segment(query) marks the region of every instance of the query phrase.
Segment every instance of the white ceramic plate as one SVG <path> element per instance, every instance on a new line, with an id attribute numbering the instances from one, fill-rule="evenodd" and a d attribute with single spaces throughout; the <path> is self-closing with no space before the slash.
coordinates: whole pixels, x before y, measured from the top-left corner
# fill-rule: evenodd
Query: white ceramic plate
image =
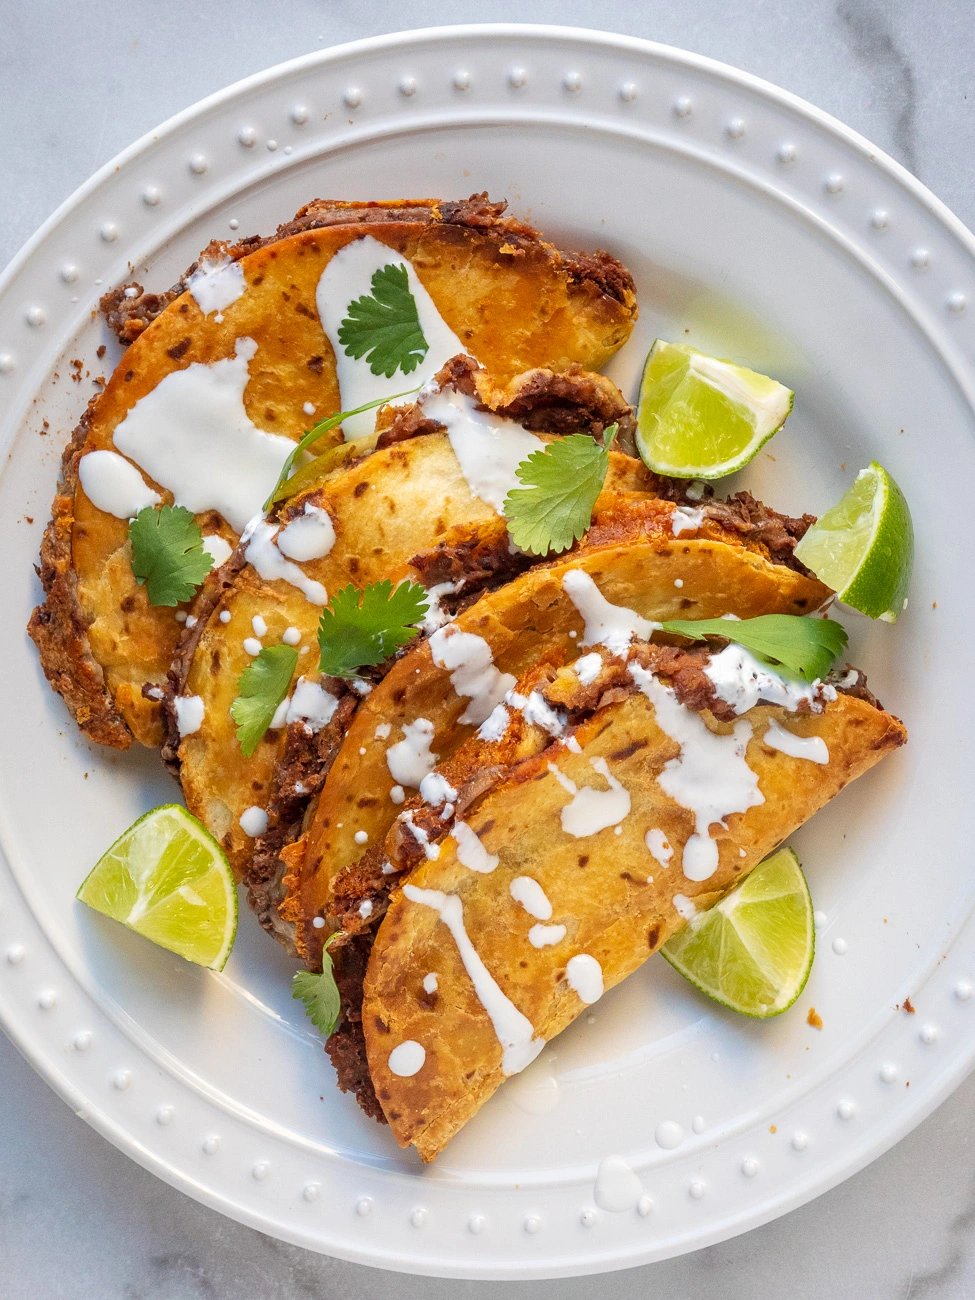
<path id="1" fill-rule="evenodd" d="M 8 604 L 0 633 L 5 705 L 0 745 L 0 1004 L 6 1029 L 42 1074 L 89 1122 L 141 1163 L 204 1202 L 278 1237 L 368 1264 L 423 1273 L 508 1278 L 566 1275 L 623 1267 L 701 1247 L 770 1219 L 850 1175 L 915 1125 L 967 1072 L 975 1055 L 975 937 L 970 822 L 972 744 L 970 540 L 952 494 L 975 479 L 975 246 L 969 233 L 911 177 L 853 133 L 781 91 L 701 58 L 633 39 L 561 29 L 466 27 L 398 35 L 315 54 L 247 81 L 179 116 L 105 168 L 52 218 L 7 271 L 0 290 L 0 407 L 5 464 L 0 482 L 0 523 Z M 107 334 L 91 312 L 102 289 L 135 274 L 145 285 L 167 286 L 211 237 L 270 230 L 310 198 L 460 197 L 485 188 L 565 245 L 608 247 L 636 274 L 642 319 L 611 372 L 631 396 L 648 346 L 657 333 L 747 362 L 798 391 L 790 423 L 740 480 L 780 509 L 822 511 L 872 457 L 884 462 L 908 492 L 918 531 L 918 562 L 908 611 L 896 628 L 852 621 L 852 654 L 886 704 L 908 721 L 912 743 L 842 796 L 794 839 L 821 914 L 817 962 L 801 1003 L 778 1021 L 752 1024 L 702 1000 L 661 961 L 651 962 L 559 1038 L 525 1077 L 507 1084 L 432 1168 L 423 1168 L 336 1090 L 319 1041 L 288 994 L 292 965 L 245 913 L 233 958 L 222 977 L 197 970 L 74 903 L 75 887 L 107 844 L 142 811 L 174 795 L 154 756 L 87 748 L 44 682 L 23 628 L 39 590 L 29 579 L 53 490 L 61 444 L 114 353 L 95 357 Z M 641 1175 L 647 1213 L 606 1214 L 593 1205 L 595 1167 L 609 1153 L 622 1155 Z M 810 1005 L 823 1017 L 821 1032 L 806 1025 Z M 84 361 L 81 383 L 70 382 L 73 358 Z"/>

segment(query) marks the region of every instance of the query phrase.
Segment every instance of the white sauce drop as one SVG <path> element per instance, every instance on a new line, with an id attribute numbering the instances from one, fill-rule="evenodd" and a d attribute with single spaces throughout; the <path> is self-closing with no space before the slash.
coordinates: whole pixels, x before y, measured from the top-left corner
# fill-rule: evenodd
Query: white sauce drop
<path id="1" fill-rule="evenodd" d="M 577 838 L 587 837 L 621 822 L 630 812 L 631 802 L 629 793 L 610 772 L 605 759 L 598 757 L 591 760 L 591 765 L 609 784 L 609 790 L 601 790 L 588 786 L 579 788 L 552 763 L 548 762 L 548 769 L 573 798 L 561 811 L 561 826 L 566 833 Z"/>
<path id="2" fill-rule="evenodd" d="M 202 537 L 203 548 L 211 556 L 214 568 L 219 568 L 232 554 L 233 549 L 229 543 L 218 534 L 213 534 Z"/>
<path id="3" fill-rule="evenodd" d="M 469 869 L 485 874 L 493 872 L 499 863 L 499 856 L 489 853 L 478 836 L 468 824 L 458 820 L 453 825 L 451 835 L 457 846 L 456 855 L 461 864 Z"/>
<path id="4" fill-rule="evenodd" d="M 239 824 L 244 833 L 251 838 L 255 838 L 261 835 L 266 831 L 268 823 L 268 814 L 263 808 L 254 805 L 249 807 L 240 815 Z"/>
<path id="5" fill-rule="evenodd" d="M 257 638 L 250 637 L 243 640 L 243 647 L 246 653 L 252 657 L 256 657 L 260 655 L 262 647 L 261 643 Z"/>
<path id="6" fill-rule="evenodd" d="M 828 764 L 830 760 L 828 747 L 822 737 L 815 736 L 801 737 L 787 730 L 775 719 L 770 719 L 768 727 L 763 738 L 765 744 L 794 758 L 803 759 L 819 764 Z"/>
<path id="7" fill-rule="evenodd" d="M 196 514 L 217 509 L 239 534 L 260 510 L 294 444 L 290 439 L 259 430 L 246 413 L 243 399 L 249 376 L 248 364 L 258 350 L 253 338 L 237 339 L 235 356 L 206 365 L 195 362 L 185 369 L 169 373 L 130 410 L 114 431 L 113 440 L 118 449 L 137 463 L 159 484 L 173 493 L 175 502 Z"/>
<path id="8" fill-rule="evenodd" d="M 635 636 L 646 640 L 660 625 L 644 618 L 631 609 L 613 604 L 604 597 L 592 577 L 582 569 L 572 569 L 563 576 L 563 587 L 585 622 L 585 629 L 581 645 L 586 646 L 601 644 L 615 654 L 623 654 Z"/>
<path id="9" fill-rule="evenodd" d="M 335 253 L 325 268 L 317 286 L 316 301 L 323 328 L 334 349 L 342 409 L 349 410 L 392 393 L 417 387 L 425 383 L 451 358 L 467 350 L 445 323 L 410 263 L 397 252 L 371 236 L 365 236 L 350 243 Z M 373 374 L 365 357 L 357 359 L 347 354 L 339 339 L 339 330 L 352 301 L 371 294 L 372 274 L 390 264 L 405 267 L 428 351 L 415 369 L 407 375 L 398 370 L 392 378 Z M 344 421 L 343 429 L 346 441 L 372 433 L 375 423 L 375 411 L 368 411 Z"/>
<path id="10" fill-rule="evenodd" d="M 80 483 L 85 493 L 96 508 L 121 519 L 133 519 L 142 509 L 157 505 L 162 499 L 146 482 L 137 468 L 117 453 L 105 450 L 95 450 L 81 457 L 78 467 Z"/>
<path id="11" fill-rule="evenodd" d="M 331 720 L 338 706 L 338 699 L 318 683 L 300 676 L 287 708 L 286 723 L 297 722 L 303 723 L 306 730 L 314 735 Z"/>
<path id="12" fill-rule="evenodd" d="M 689 837 L 683 848 L 682 867 L 685 877 L 697 882 L 712 876 L 718 865 L 718 845 L 710 836 L 710 827 L 714 822 L 726 827 L 726 818 L 733 813 L 742 813 L 765 802 L 757 777 L 745 760 L 747 745 L 752 735 L 752 725 L 742 718 L 729 736 L 710 732 L 699 715 L 679 703 L 674 692 L 635 662 L 629 666 L 633 679 L 654 705 L 657 725 L 680 746 L 680 754 L 667 762 L 657 778 L 658 784 L 676 803 L 694 813 L 696 833 Z"/>
<path id="13" fill-rule="evenodd" d="M 519 464 L 536 451 L 543 450 L 545 445 L 540 439 L 515 422 L 478 409 L 474 399 L 454 390 L 444 390 L 426 398 L 423 403 L 424 414 L 444 426 L 471 493 L 502 514 L 505 497 L 512 489 L 522 486 L 516 472 Z"/>
<path id="14" fill-rule="evenodd" d="M 424 1047 L 414 1040 L 406 1040 L 393 1049 L 388 1058 L 388 1067 L 392 1073 L 400 1077 L 411 1077 L 417 1074 L 425 1062 L 426 1054 Z"/>
<path id="15" fill-rule="evenodd" d="M 634 1209 L 643 1195 L 643 1187 L 639 1177 L 622 1157 L 617 1155 L 609 1155 L 602 1160 L 598 1166 L 594 1190 L 594 1201 L 599 1208 L 610 1213 L 621 1213 Z"/>
<path id="16" fill-rule="evenodd" d="M 686 921 L 691 921 L 697 914 L 697 909 L 695 903 L 685 895 L 681 894 L 677 894 L 672 898 L 673 905 L 678 914 Z"/>
<path id="17" fill-rule="evenodd" d="M 471 699 L 460 719 L 461 724 L 478 725 L 484 723 L 517 680 L 510 673 L 501 673 L 494 664 L 491 648 L 484 638 L 448 626 L 433 633 L 428 640 L 434 663 L 442 669 L 449 671 L 451 684 L 458 695 Z"/>
<path id="18" fill-rule="evenodd" d="M 673 856 L 673 848 L 662 831 L 658 829 L 647 830 L 645 841 L 650 854 L 664 869 L 668 866 Z"/>
<path id="19" fill-rule="evenodd" d="M 424 632 L 431 633 L 451 621 L 453 616 L 446 614 L 441 608 L 441 599 L 444 595 L 455 594 L 461 589 L 462 582 L 443 582 L 426 589 L 427 603 L 427 608 L 420 626 Z"/>
<path id="20" fill-rule="evenodd" d="M 672 536 L 677 537 L 686 531 L 697 531 L 704 522 L 704 511 L 699 509 L 684 507 L 677 507 L 671 516 Z"/>
<path id="21" fill-rule="evenodd" d="M 431 972 L 426 975 L 422 982 L 422 987 L 427 994 L 434 994 L 438 989 L 438 977 L 436 973 Z"/>
<path id="22" fill-rule="evenodd" d="M 401 815 L 400 820 L 405 827 L 410 831 L 417 842 L 424 850 L 427 860 L 434 861 L 439 858 L 441 849 L 439 844 L 430 842 L 429 833 L 423 828 L 415 825 L 412 811 L 408 811 Z"/>
<path id="23" fill-rule="evenodd" d="M 301 634 L 298 628 L 294 627 L 288 627 L 282 635 L 282 643 L 293 647 L 299 645 L 301 638 Z"/>
<path id="24" fill-rule="evenodd" d="M 563 940 L 566 934 L 566 927 L 560 924 L 552 925 L 536 924 L 529 929 L 528 936 L 529 942 L 536 948 L 557 944 Z"/>
<path id="25" fill-rule="evenodd" d="M 304 513 L 291 520 L 279 533 L 276 540 L 278 548 L 282 554 L 295 561 L 305 562 L 326 557 L 333 548 L 336 538 L 333 523 L 327 511 L 315 506 L 309 500 L 304 507 Z"/>
<path id="26" fill-rule="evenodd" d="M 579 679 L 581 685 L 585 686 L 591 683 L 598 675 L 603 667 L 603 659 L 598 653 L 594 652 L 577 660 L 572 666 Z"/>
<path id="27" fill-rule="evenodd" d="M 225 256 L 217 260 L 202 260 L 197 268 L 187 280 L 187 288 L 205 315 L 222 311 L 242 295 L 246 287 L 241 261 L 232 261 Z"/>
<path id="28" fill-rule="evenodd" d="M 174 700 L 174 707 L 179 735 L 183 738 L 199 731 L 204 717 L 204 703 L 202 698 L 196 694 L 191 696 L 177 696 Z"/>
<path id="29" fill-rule="evenodd" d="M 371 899 L 365 899 L 359 904 L 358 913 L 361 919 L 367 919 L 371 916 L 373 909 L 373 903 Z"/>
<path id="30" fill-rule="evenodd" d="M 503 703 L 496 706 L 479 729 L 477 733 L 479 739 L 489 742 L 496 742 L 502 739 L 510 726 L 511 716 Z"/>
<path id="31" fill-rule="evenodd" d="M 252 628 L 255 636 L 262 639 L 267 633 L 267 623 L 261 615 L 254 615 L 251 620 L 252 624 Z"/>
<path id="32" fill-rule="evenodd" d="M 419 792 L 422 799 L 434 808 L 451 801 L 456 800 L 458 793 L 440 773 L 430 772 L 424 777 L 419 786 Z"/>
<path id="33" fill-rule="evenodd" d="M 473 984 L 475 993 L 490 1019 L 502 1049 L 502 1071 L 507 1076 L 518 1073 L 536 1058 L 546 1044 L 543 1038 L 536 1038 L 532 1024 L 515 1006 L 503 992 L 484 964 L 469 938 L 464 925 L 462 900 L 456 895 L 418 888 L 407 883 L 402 891 L 409 900 L 436 910 L 452 935 L 465 968 Z"/>
<path id="34" fill-rule="evenodd" d="M 703 672 L 714 684 L 716 694 L 739 714 L 746 712 L 761 700 L 767 703 L 780 705 L 793 712 L 802 703 L 808 704 L 813 711 L 821 713 L 824 701 L 836 699 L 835 689 L 818 681 L 811 684 L 786 679 L 759 661 L 741 645 L 731 643 L 720 652 L 710 656 Z"/>
<path id="35" fill-rule="evenodd" d="M 281 700 L 276 709 L 269 725 L 269 730 L 277 730 L 287 726 L 287 716 L 290 705 L 290 699 L 286 696 Z"/>
<path id="36" fill-rule="evenodd" d="M 505 698 L 505 702 L 510 706 L 522 712 L 526 722 L 531 725 L 537 726 L 557 738 L 561 736 L 565 729 L 565 719 L 554 710 L 539 692 L 533 690 L 527 698 L 510 689 Z"/>
<path id="37" fill-rule="evenodd" d="M 570 959 L 566 968 L 566 975 L 569 985 L 585 1004 L 595 1003 L 602 995 L 604 991 L 602 968 L 596 959 L 587 954 L 577 954 Z"/>
<path id="38" fill-rule="evenodd" d="M 279 534 L 279 525 L 259 518 L 252 521 L 242 539 L 246 544 L 245 556 L 247 560 L 265 581 L 281 580 L 301 590 L 309 602 L 324 607 L 328 602 L 327 591 L 322 584 L 307 577 L 297 565 L 284 558 L 276 544 L 276 539 Z"/>
<path id="39" fill-rule="evenodd" d="M 230 611 L 225 609 L 220 612 L 219 619 L 222 624 L 227 625 L 231 620 L 231 615 Z"/>
<path id="40" fill-rule="evenodd" d="M 680 1124 L 671 1120 L 664 1120 L 657 1125 L 654 1136 L 658 1146 L 665 1150 L 673 1150 L 680 1146 L 684 1139 L 684 1130 Z"/>
<path id="41" fill-rule="evenodd" d="M 531 877 L 525 876 L 518 876 L 510 882 L 509 889 L 512 898 L 522 906 L 526 912 L 538 920 L 545 921 L 550 919 L 553 911 L 552 906 L 541 885 Z"/>
<path id="42" fill-rule="evenodd" d="M 430 751 L 430 746 L 434 736 L 433 722 L 421 717 L 403 727 L 403 739 L 386 749 L 387 768 L 397 785 L 419 788 L 424 777 L 435 767 L 438 756 Z"/>
<path id="43" fill-rule="evenodd" d="M 392 787 L 390 791 L 390 799 L 394 804 L 399 805 L 403 803 L 406 797 L 404 788 L 397 784 Z"/>

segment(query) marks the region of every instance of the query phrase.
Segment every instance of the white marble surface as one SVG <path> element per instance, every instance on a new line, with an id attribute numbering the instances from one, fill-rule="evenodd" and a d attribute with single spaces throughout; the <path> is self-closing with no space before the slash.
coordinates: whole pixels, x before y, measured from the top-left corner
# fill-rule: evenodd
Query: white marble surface
<path id="1" fill-rule="evenodd" d="M 971 226 L 975 225 L 975 94 L 971 81 L 975 36 L 972 0 L 742 0 L 603 0 L 597 7 L 578 0 L 484 0 L 477 8 L 432 0 L 288 0 L 276 6 L 254 0 L 170 0 L 164 5 L 135 1 L 0 0 L 0 264 L 7 260 L 57 204 L 118 150 L 173 112 L 253 71 L 328 44 L 405 27 L 468 20 L 569 22 L 650 37 L 731 62 L 796 92 L 848 122 L 908 166 Z M 665 1264 L 573 1282 L 496 1285 L 411 1279 L 326 1259 L 274 1241 L 198 1205 L 130 1162 L 72 1114 L 0 1036 L 0 1296 L 98 1300 L 258 1300 L 470 1297 L 483 1300 L 516 1293 L 534 1300 L 668 1295 L 683 1300 L 720 1294 L 726 1300 L 787 1296 L 797 1300 L 931 1300 L 975 1296 L 975 1081 L 971 1079 L 916 1131 L 871 1167 L 811 1204 L 734 1241 Z"/>

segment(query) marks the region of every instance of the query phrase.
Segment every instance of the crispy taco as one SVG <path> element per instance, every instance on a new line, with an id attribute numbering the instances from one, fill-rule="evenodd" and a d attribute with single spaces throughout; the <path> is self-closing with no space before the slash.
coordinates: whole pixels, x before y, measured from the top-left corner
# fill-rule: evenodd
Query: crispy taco
<path id="1" fill-rule="evenodd" d="M 342 870 L 380 845 L 404 802 L 438 760 L 444 761 L 481 725 L 517 679 L 544 657 L 624 636 L 654 620 L 812 612 L 829 597 L 828 589 L 793 562 L 791 549 L 812 518 L 790 519 L 765 509 L 744 493 L 730 503 L 709 501 L 696 507 L 666 499 L 632 494 L 597 503 L 591 527 L 580 546 L 563 556 L 532 568 L 481 599 L 395 664 L 357 709 L 309 816 L 306 834 L 280 852 L 258 853 L 266 911 L 278 904 L 275 928 L 284 938 L 293 926 L 295 948 L 314 966 L 331 927 L 331 883 Z"/>
<path id="2" fill-rule="evenodd" d="M 604 645 L 565 665 L 561 653 L 534 667 L 516 686 L 492 723 L 434 771 L 387 836 L 382 857 L 348 867 L 334 887 L 342 928 L 329 949 L 337 964 L 346 1018 L 327 1044 L 342 1088 L 354 1091 L 367 1113 L 388 1121 L 398 1142 L 430 1161 L 509 1076 L 520 1071 L 588 1006 L 632 972 L 701 910 L 708 908 L 846 785 L 907 739 L 903 725 L 879 706 L 856 669 L 810 685 L 788 681 L 732 643 L 722 651 L 636 642 L 611 654 Z"/>
<path id="3" fill-rule="evenodd" d="M 430 602 L 426 627 L 431 632 L 463 603 L 523 570 L 533 558 L 510 547 L 496 489 L 489 491 L 456 454 L 452 431 L 428 413 L 436 408 L 431 390 L 425 400 L 384 411 L 377 436 L 350 444 L 350 453 L 251 529 L 230 561 L 213 577 L 183 643 L 166 689 L 169 732 L 162 754 L 179 777 L 187 804 L 222 844 L 239 874 L 248 882 L 260 916 L 273 931 L 281 929 L 276 914 L 265 905 L 261 865 L 251 863 L 258 833 L 264 861 L 297 834 L 306 803 L 319 789 L 337 745 L 370 683 L 320 679 L 316 633 L 325 600 L 342 588 L 410 578 L 426 586 Z M 522 458 L 561 433 L 584 432 L 599 437 L 611 422 L 629 431 L 633 412 L 610 380 L 573 368 L 560 375 L 536 370 L 499 385 L 469 358 L 459 356 L 442 369 L 432 391 L 478 422 L 463 429 L 462 457 L 470 456 L 478 440 L 506 441 L 509 464 L 492 463 L 492 488 L 501 476 L 515 483 L 514 470 Z M 294 687 L 278 721 L 250 755 L 242 751 L 230 711 L 242 673 L 261 646 L 294 645 L 298 654 Z M 651 494 L 658 480 L 635 458 L 613 450 L 602 500 Z"/>
<path id="4" fill-rule="evenodd" d="M 501 382 L 536 367 L 599 369 L 627 339 L 637 314 L 633 284 L 627 271 L 608 254 L 564 254 L 481 195 L 465 202 L 311 203 L 270 239 L 213 244 L 169 292 L 155 295 L 134 284 L 105 296 L 108 322 L 127 349 L 104 391 L 93 400 L 65 451 L 61 481 L 42 549 L 40 574 L 47 598 L 29 622 L 45 673 L 89 739 L 124 750 L 134 738 L 153 747 L 163 740 L 159 695 L 186 621 L 196 617 L 193 604 L 153 605 L 132 571 L 128 520 L 147 506 L 175 503 L 191 510 L 215 563 L 223 562 L 269 493 L 295 440 L 324 416 L 421 385 L 450 357 L 467 349 Z M 394 316 L 402 355 L 374 347 L 367 326 Z M 367 412 L 321 438 L 315 451 L 372 430 Z"/>

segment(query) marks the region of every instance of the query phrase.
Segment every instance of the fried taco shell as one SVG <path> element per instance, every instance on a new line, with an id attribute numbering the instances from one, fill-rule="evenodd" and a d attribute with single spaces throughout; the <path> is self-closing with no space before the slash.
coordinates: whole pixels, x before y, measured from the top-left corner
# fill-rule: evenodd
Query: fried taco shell
<path id="1" fill-rule="evenodd" d="M 220 310 L 201 310 L 189 272 L 167 294 L 145 294 L 138 285 L 108 295 L 104 304 L 111 325 L 128 348 L 104 391 L 93 400 L 64 453 L 60 486 L 42 546 L 40 574 L 46 597 L 29 622 L 45 673 L 89 739 L 123 750 L 135 739 L 156 747 L 163 737 L 158 697 L 142 689 L 163 684 L 182 632 L 174 608 L 152 606 L 131 571 L 128 520 L 96 507 L 80 485 L 79 462 L 91 451 L 112 451 L 115 430 L 136 405 L 167 379 L 196 364 L 241 363 L 247 341 L 247 368 L 240 406 L 257 430 L 295 441 L 310 426 L 309 410 L 319 418 L 341 409 L 334 354 L 319 317 L 315 293 L 324 268 L 337 250 L 368 235 L 408 260 L 445 323 L 500 381 L 537 367 L 599 369 L 628 337 L 637 313 L 632 279 L 608 254 L 566 255 L 481 195 L 461 204 L 430 200 L 383 204 L 311 203 L 271 239 L 209 245 L 203 259 L 209 267 L 232 262 L 239 270 L 243 292 Z M 204 534 L 234 545 L 243 523 L 213 509 L 196 515 Z M 146 473 L 145 482 L 166 503 L 173 497 Z M 410 387 L 402 373 L 390 381 L 390 393 Z M 342 441 L 337 429 L 316 447 Z"/>
<path id="2" fill-rule="evenodd" d="M 333 878 L 363 855 L 362 832 L 369 847 L 382 842 L 406 795 L 390 768 L 387 750 L 415 735 L 418 723 L 429 731 L 428 751 L 443 761 L 473 732 L 472 697 L 456 690 L 448 640 L 460 633 L 482 640 L 488 666 L 482 686 L 495 691 L 494 705 L 515 680 L 545 656 L 575 652 L 586 640 L 586 623 L 565 587 L 565 576 L 579 570 L 595 584 L 604 600 L 651 620 L 812 612 L 830 595 L 819 581 L 789 566 L 787 547 L 774 560 L 766 544 L 728 526 L 724 503 L 712 519 L 703 512 L 689 521 L 686 509 L 664 499 L 620 498 L 598 511 L 583 545 L 558 560 L 533 568 L 463 611 L 450 627 L 398 660 L 358 709 L 319 795 L 306 837 L 286 851 L 285 898 L 279 909 L 283 924 L 294 924 L 296 948 L 314 967 L 320 959 L 322 941 L 332 927 L 330 890 Z M 325 929 L 315 925 L 324 916 Z"/>
<path id="3" fill-rule="evenodd" d="M 643 964 L 697 910 L 709 907 L 844 787 L 907 739 L 900 721 L 865 700 L 839 693 L 817 714 L 761 704 L 724 723 L 708 711 L 693 714 L 699 727 L 740 745 L 755 788 L 751 805 L 709 828 L 717 847 L 717 866 L 705 879 L 689 879 L 690 840 L 700 828 L 693 814 L 662 789 L 661 776 L 683 753 L 653 687 L 602 707 L 541 753 L 514 764 L 483 798 L 467 809 L 465 825 L 485 854 L 473 870 L 469 850 L 452 835 L 440 843 L 437 860 L 423 861 L 393 895 L 368 960 L 361 1015 L 370 1074 L 378 1100 L 400 1146 L 415 1146 L 423 1161 L 432 1160 L 509 1075 L 521 1069 L 592 1002 Z M 771 744 L 776 726 L 826 745 L 827 763 L 792 756 Z M 544 928 L 517 899 L 537 895 L 551 901 Z M 647 843 L 673 848 L 670 862 L 656 860 Z M 644 681 L 661 679 L 644 669 Z"/>

